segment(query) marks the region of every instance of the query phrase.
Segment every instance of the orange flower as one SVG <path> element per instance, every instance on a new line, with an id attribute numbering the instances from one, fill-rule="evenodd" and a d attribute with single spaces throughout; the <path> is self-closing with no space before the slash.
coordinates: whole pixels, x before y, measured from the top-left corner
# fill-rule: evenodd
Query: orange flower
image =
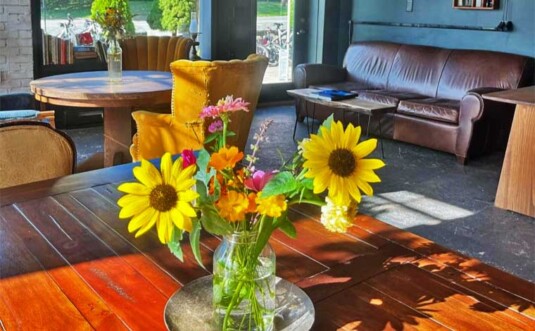
<path id="1" fill-rule="evenodd" d="M 258 213 L 271 217 L 280 217 L 283 211 L 287 210 L 287 204 L 284 195 L 280 195 L 272 196 L 266 198 L 262 198 L 262 192 L 259 192 L 255 202 L 258 204 L 257 209 Z"/>
<path id="2" fill-rule="evenodd" d="M 226 168 L 234 168 L 237 163 L 243 159 L 243 152 L 240 152 L 237 147 L 233 146 L 229 148 L 223 147 L 217 152 L 212 154 L 210 159 L 209 166 L 213 167 L 217 170 L 220 171 Z"/>
<path id="3" fill-rule="evenodd" d="M 217 201 L 216 206 L 218 207 L 221 217 L 222 217 L 231 222 L 241 221 L 245 219 L 245 213 L 247 212 L 249 204 L 249 200 L 245 194 L 234 191 L 229 191 L 227 195 L 224 195 Z"/>
<path id="4" fill-rule="evenodd" d="M 249 204 L 247 209 L 247 213 L 252 213 L 256 212 L 257 206 L 256 202 L 257 194 L 253 192 L 249 194 L 248 197 Z"/>

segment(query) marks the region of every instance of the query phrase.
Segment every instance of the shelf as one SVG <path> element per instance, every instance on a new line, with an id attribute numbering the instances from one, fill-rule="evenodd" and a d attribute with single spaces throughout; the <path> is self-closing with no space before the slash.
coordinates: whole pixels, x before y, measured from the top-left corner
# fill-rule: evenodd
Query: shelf
<path id="1" fill-rule="evenodd" d="M 489 1 L 485 0 L 453 0 L 453 8 L 455 9 L 468 10 L 494 10 L 499 9 L 499 0 L 493 0 Z"/>

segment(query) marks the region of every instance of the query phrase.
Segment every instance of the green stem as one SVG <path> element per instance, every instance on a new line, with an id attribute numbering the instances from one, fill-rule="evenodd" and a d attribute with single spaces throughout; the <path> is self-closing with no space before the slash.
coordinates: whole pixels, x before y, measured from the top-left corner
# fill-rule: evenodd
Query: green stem
<path id="1" fill-rule="evenodd" d="M 299 199 L 297 200 L 293 200 L 289 202 L 288 203 L 289 206 L 292 205 L 296 204 L 305 203 L 318 206 L 321 207 L 325 205 L 325 202 L 323 201 L 315 200 L 303 199 Z"/>
<path id="2" fill-rule="evenodd" d="M 226 146 L 227 129 L 228 125 L 228 117 L 226 114 L 222 114 L 221 117 L 221 118 L 223 122 L 222 140 L 222 144 L 221 148 Z"/>

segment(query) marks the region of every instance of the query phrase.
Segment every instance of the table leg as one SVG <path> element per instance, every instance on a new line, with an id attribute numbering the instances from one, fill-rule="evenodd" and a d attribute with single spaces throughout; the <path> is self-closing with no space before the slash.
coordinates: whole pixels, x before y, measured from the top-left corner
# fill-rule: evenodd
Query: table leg
<path id="1" fill-rule="evenodd" d="M 495 201 L 495 206 L 500 208 L 509 210 L 533 217 L 535 217 L 535 132 L 535 106 L 517 105 L 509 138 Z"/>
<path id="2" fill-rule="evenodd" d="M 385 159 L 384 151 L 383 140 L 382 125 L 382 121 L 381 121 L 383 117 L 381 115 L 379 118 L 378 116 L 379 132 L 379 136 L 381 148 L 382 158 Z"/>
<path id="3" fill-rule="evenodd" d="M 295 136 L 296 134 L 296 130 L 298 122 L 299 115 L 298 112 L 300 104 L 300 100 L 301 99 L 297 98 L 295 100 L 296 113 L 296 117 L 294 125 L 293 136 L 294 143 L 296 141 Z"/>
<path id="4" fill-rule="evenodd" d="M 104 114 L 103 118 L 104 124 L 104 166 L 107 167 L 123 163 L 127 163 L 132 161 L 129 150 L 129 148 L 132 142 L 133 128 L 133 121 L 131 117 L 132 108 L 104 108 Z"/>

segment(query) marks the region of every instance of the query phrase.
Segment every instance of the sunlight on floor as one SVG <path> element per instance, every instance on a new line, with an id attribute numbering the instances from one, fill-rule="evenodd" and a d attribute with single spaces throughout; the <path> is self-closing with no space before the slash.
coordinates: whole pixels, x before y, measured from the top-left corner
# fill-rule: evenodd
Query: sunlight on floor
<path id="1" fill-rule="evenodd" d="M 468 217 L 474 214 L 473 212 L 444 202 L 429 198 L 423 195 L 407 191 L 398 191 L 385 193 L 363 199 L 363 207 L 375 217 L 380 215 L 380 219 L 400 228 L 407 228 L 422 225 L 437 225 L 444 221 L 449 221 Z"/>

